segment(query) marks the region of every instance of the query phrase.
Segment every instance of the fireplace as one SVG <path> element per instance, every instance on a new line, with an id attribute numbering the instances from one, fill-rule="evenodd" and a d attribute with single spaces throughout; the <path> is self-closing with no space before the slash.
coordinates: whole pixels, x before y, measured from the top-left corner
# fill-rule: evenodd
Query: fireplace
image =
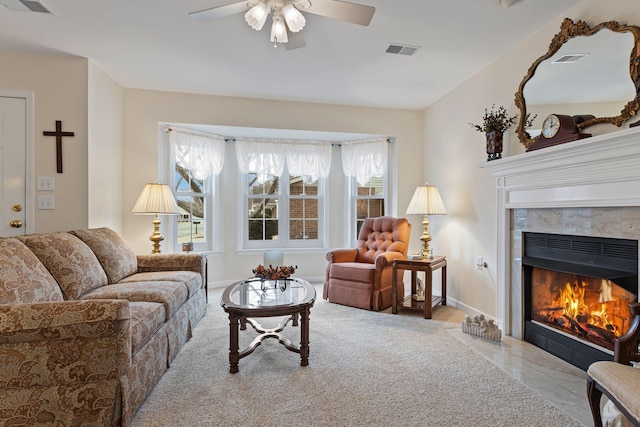
<path id="1" fill-rule="evenodd" d="M 524 339 L 580 368 L 586 370 L 591 363 L 600 360 L 612 360 L 614 339 L 624 334 L 630 326 L 633 319 L 628 305 L 638 301 L 638 240 L 525 232 L 523 236 L 523 255 L 522 262 L 524 305 Z"/>
<path id="2" fill-rule="evenodd" d="M 489 266 L 495 263 L 496 301 L 496 320 L 505 335 L 524 340 L 525 327 L 523 245 L 523 234 L 529 232 L 640 240 L 640 159 L 640 126 L 612 132 L 565 144 L 506 157 L 479 165 L 495 177 L 496 199 L 496 248 L 495 261 L 488 256 Z"/>

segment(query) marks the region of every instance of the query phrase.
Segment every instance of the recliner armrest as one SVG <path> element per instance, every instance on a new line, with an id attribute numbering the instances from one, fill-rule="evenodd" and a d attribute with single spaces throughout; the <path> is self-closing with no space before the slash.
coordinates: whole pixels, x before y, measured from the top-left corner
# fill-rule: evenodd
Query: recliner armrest
<path id="1" fill-rule="evenodd" d="M 340 248 L 336 249 L 332 249 L 326 253 L 326 258 L 329 263 L 354 262 L 356 258 L 357 254 L 357 249 L 353 248 Z"/>
<path id="2" fill-rule="evenodd" d="M 406 255 L 399 252 L 384 252 L 377 255 L 375 259 L 375 264 L 377 268 L 383 268 L 389 265 L 392 265 L 393 261 L 397 259 L 407 259 Z"/>

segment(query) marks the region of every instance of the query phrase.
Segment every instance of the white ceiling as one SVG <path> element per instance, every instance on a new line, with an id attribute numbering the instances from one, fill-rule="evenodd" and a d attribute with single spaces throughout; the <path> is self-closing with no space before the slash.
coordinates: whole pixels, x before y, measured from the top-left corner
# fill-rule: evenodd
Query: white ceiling
<path id="1" fill-rule="evenodd" d="M 526 39 L 551 20 L 560 17 L 580 0 L 526 0 L 508 9 L 499 8 L 493 0 L 351 0 L 377 8 L 371 24 L 365 27 L 306 13 L 307 24 L 302 32 L 307 44 L 304 48 L 287 51 L 281 46 L 275 49 L 269 41 L 269 20 L 261 32 L 254 31 L 245 23 L 242 13 L 209 22 L 202 22 L 189 17 L 187 13 L 230 3 L 235 0 L 41 0 L 55 15 L 12 11 L 0 6 L 0 50 L 67 54 L 87 57 L 124 87 L 283 100 L 408 109 L 424 109 Z M 421 47 L 413 56 L 385 54 L 389 42 Z"/>

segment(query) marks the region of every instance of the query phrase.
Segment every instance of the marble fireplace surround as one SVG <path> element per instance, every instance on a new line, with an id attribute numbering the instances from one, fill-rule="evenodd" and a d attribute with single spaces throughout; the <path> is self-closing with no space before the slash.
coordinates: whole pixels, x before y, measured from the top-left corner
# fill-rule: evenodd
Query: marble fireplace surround
<path id="1" fill-rule="evenodd" d="M 505 334 L 520 339 L 524 338 L 522 266 L 522 233 L 526 231 L 536 232 L 633 239 L 640 239 L 640 127 L 636 127 L 487 162 L 481 166 L 486 169 L 496 178 L 497 202 L 497 302 L 496 319 Z"/>

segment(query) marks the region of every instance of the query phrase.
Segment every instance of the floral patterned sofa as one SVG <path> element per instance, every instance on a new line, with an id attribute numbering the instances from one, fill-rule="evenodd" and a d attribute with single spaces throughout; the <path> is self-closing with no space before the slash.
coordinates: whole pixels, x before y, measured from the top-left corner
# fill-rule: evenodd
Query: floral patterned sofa
<path id="1" fill-rule="evenodd" d="M 107 227 L 67 232 L 34 234 L 11 238 L 0 238 L 0 426 L 29 425 L 83 426 L 98 425 L 128 425 L 135 413 L 186 341 L 191 337 L 193 328 L 206 312 L 206 256 L 197 254 L 135 255 L 120 235 Z"/>

